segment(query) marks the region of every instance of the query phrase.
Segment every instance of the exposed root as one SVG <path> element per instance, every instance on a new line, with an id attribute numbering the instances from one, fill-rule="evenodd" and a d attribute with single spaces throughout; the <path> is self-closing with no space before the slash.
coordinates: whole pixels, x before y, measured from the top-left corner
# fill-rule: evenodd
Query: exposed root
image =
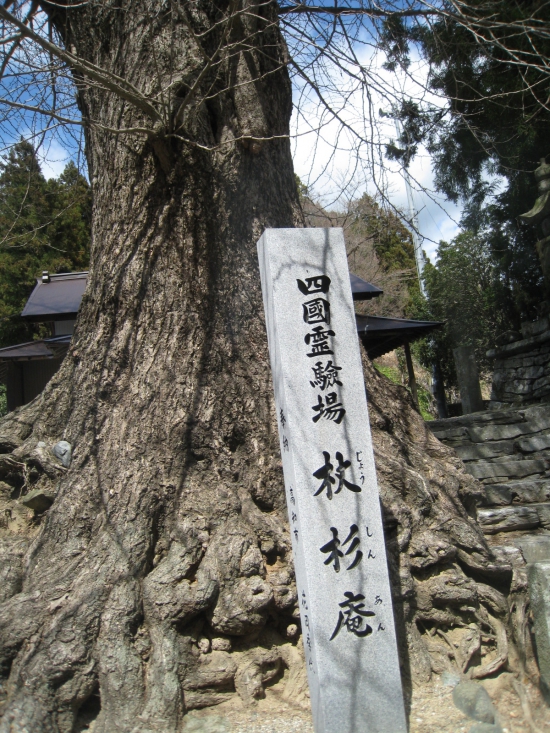
<path id="1" fill-rule="evenodd" d="M 538 727 L 534 720 L 531 705 L 525 685 L 521 681 L 514 677 L 512 677 L 512 684 L 520 700 L 524 717 L 531 729 L 532 733 L 545 733 L 542 729 Z"/>
<path id="2" fill-rule="evenodd" d="M 96 472 L 95 457 L 64 470 L 50 449 L 64 434 L 29 433 L 27 423 L 12 421 L 20 434 L 2 441 L 12 452 L 0 456 L 0 509 L 10 510 L 12 518 L 0 525 L 0 555 L 3 559 L 0 615 L 1 671 L 10 675 L 6 712 L 0 727 L 1 733 L 71 732 L 79 708 L 99 693 L 101 707 L 93 729 L 98 733 L 143 733 L 156 730 L 176 731 L 188 710 L 219 704 L 238 695 L 246 705 L 256 705 L 268 686 L 284 678 L 287 699 L 307 700 L 307 684 L 301 647 L 295 582 L 289 554 L 290 542 L 284 516 L 278 509 L 262 509 L 253 492 L 237 482 L 235 490 L 215 476 L 216 495 L 199 510 L 196 505 L 210 476 L 205 470 L 180 499 L 150 487 L 130 466 L 128 485 Z M 452 454 L 429 434 L 405 396 L 373 373 L 367 364 L 367 379 L 376 384 L 370 408 L 387 539 L 388 555 L 406 684 L 427 682 L 433 672 L 481 679 L 518 666 L 533 670 L 523 575 L 492 554 L 468 510 L 480 490 Z M 37 487 L 54 492 L 53 508 L 41 513 L 28 510 L 19 500 Z"/>
<path id="3" fill-rule="evenodd" d="M 461 643 L 462 659 L 462 666 L 461 671 L 464 675 L 472 662 L 475 656 L 479 654 L 481 649 L 482 637 L 479 627 L 475 624 L 469 624 L 469 630 L 463 638 Z"/>
<path id="4" fill-rule="evenodd" d="M 481 679 L 489 676 L 504 668 L 508 660 L 508 640 L 505 626 L 498 619 L 492 618 L 490 622 L 496 634 L 496 646 L 497 648 L 495 657 L 487 664 L 480 667 L 472 669 L 471 676 L 475 679 Z"/>
<path id="5" fill-rule="evenodd" d="M 450 640 L 447 634 L 438 628 L 436 633 L 443 638 L 449 648 L 447 653 L 449 657 L 454 660 L 457 671 L 461 671 L 464 667 L 464 661 L 460 652 L 460 647 L 457 645 L 456 647 Z"/>

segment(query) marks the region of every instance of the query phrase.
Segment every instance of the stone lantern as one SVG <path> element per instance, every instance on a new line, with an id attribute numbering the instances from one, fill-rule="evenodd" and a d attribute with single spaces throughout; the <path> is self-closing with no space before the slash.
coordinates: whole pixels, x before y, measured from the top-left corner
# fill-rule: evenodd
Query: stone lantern
<path id="1" fill-rule="evenodd" d="M 535 177 L 537 181 L 539 195 L 532 209 L 527 213 L 520 215 L 520 219 L 524 222 L 535 226 L 541 225 L 542 237 L 536 244 L 537 251 L 539 256 L 543 272 L 548 284 L 550 284 L 550 165 L 545 162 L 545 158 L 542 158 L 539 166 L 535 171 Z"/>

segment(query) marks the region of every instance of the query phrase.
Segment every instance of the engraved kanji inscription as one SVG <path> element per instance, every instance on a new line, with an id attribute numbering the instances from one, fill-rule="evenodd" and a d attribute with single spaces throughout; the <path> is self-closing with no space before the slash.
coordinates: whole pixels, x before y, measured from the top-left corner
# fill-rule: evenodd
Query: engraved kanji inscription
<path id="1" fill-rule="evenodd" d="M 336 392 L 326 393 L 324 401 L 321 395 L 318 395 L 318 403 L 311 408 L 316 414 L 312 417 L 312 421 L 315 423 L 322 418 L 333 421 L 337 424 L 340 424 L 345 415 L 346 411 L 343 407 L 342 403 L 337 401 L 338 397 Z"/>
<path id="2" fill-rule="evenodd" d="M 351 464 L 350 460 L 345 460 L 340 452 L 336 452 L 335 456 L 338 463 L 336 470 L 332 464 L 330 453 L 323 451 L 325 464 L 311 474 L 318 479 L 322 479 L 322 483 L 314 494 L 315 497 L 325 491 L 328 499 L 331 500 L 334 494 L 339 494 L 343 487 L 355 493 L 361 492 L 361 487 L 352 483 L 345 478 L 345 473 Z M 333 493 L 332 488 L 336 483 L 338 479 L 337 487 Z"/>
<path id="3" fill-rule="evenodd" d="M 328 556 L 324 563 L 326 565 L 332 564 L 335 572 L 340 572 L 340 558 L 349 557 L 353 555 L 351 562 L 346 568 L 348 571 L 353 569 L 361 562 L 363 555 L 362 551 L 358 549 L 360 541 L 357 535 L 359 531 L 357 524 L 350 525 L 349 533 L 343 543 L 340 542 L 338 530 L 334 527 L 330 527 L 333 536 L 332 540 L 321 547 L 320 551 Z"/>
<path id="4" fill-rule="evenodd" d="M 330 303 L 326 300 L 322 298 L 316 298 L 316 299 L 303 303 L 303 319 L 307 324 L 326 323 L 328 326 L 330 323 Z"/>
<path id="5" fill-rule="evenodd" d="M 363 603 L 365 596 L 361 594 L 354 594 L 348 591 L 343 594 L 347 599 L 339 604 L 340 609 L 338 620 L 335 628 L 330 638 L 330 642 L 335 638 L 343 627 L 358 637 L 363 638 L 371 634 L 373 630 L 371 626 L 365 621 L 366 618 L 375 616 L 375 613 L 371 611 L 364 611 L 365 604 Z"/>
<path id="6" fill-rule="evenodd" d="M 339 379 L 339 375 L 338 373 L 342 368 L 333 364 L 332 360 L 329 360 L 325 365 L 319 360 L 312 369 L 314 375 L 314 379 L 310 381 L 311 386 L 315 388 L 319 388 L 323 391 L 330 387 L 338 386 L 342 386 L 342 382 Z"/>
<path id="7" fill-rule="evenodd" d="M 305 278 L 305 280 L 297 279 L 298 288 L 302 294 L 307 295 L 318 293 L 328 293 L 331 280 L 327 275 L 320 275 L 312 277 Z"/>
<path id="8" fill-rule="evenodd" d="M 330 329 L 326 330 L 322 326 L 318 326 L 313 328 L 311 333 L 306 334 L 304 338 L 305 343 L 311 348 L 311 352 L 307 353 L 307 357 L 312 357 L 326 355 L 333 355 L 334 353 L 329 347 L 328 340 L 330 336 L 335 336 L 335 332 Z"/>

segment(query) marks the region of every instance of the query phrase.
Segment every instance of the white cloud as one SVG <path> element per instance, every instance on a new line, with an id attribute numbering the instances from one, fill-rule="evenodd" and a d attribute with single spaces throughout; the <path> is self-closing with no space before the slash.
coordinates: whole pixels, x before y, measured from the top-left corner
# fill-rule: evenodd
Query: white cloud
<path id="1" fill-rule="evenodd" d="M 392 106 L 405 96 L 442 108 L 444 102 L 426 89 L 427 70 L 422 59 L 414 58 L 407 72 L 390 72 L 381 68 L 384 58 L 375 50 L 365 48 L 361 62 L 371 80 L 366 90 L 343 76 L 333 79 L 333 89 L 325 94 L 325 98 L 338 113 L 339 120 L 322 108 L 311 91 L 300 89 L 295 93 L 295 106 L 291 129 L 294 135 L 293 156 L 296 173 L 310 188 L 312 194 L 328 207 L 340 208 L 349 200 L 366 192 L 372 195 L 382 192 L 392 205 L 408 214 L 409 210 L 403 172 L 399 163 L 385 159 L 385 145 L 397 136 L 394 120 L 379 115 L 379 110 L 390 111 Z M 434 261 L 439 240 L 453 238 L 459 231 L 460 207 L 447 201 L 434 191 L 434 181 L 430 157 L 426 150 L 421 148 L 409 167 L 419 231 L 423 238 L 423 247 L 429 257 Z"/>
<path id="2" fill-rule="evenodd" d="M 63 172 L 71 157 L 65 148 L 56 140 L 52 139 L 41 146 L 38 152 L 38 156 L 43 175 L 48 179 L 53 178 L 58 178 Z"/>
<path id="3" fill-rule="evenodd" d="M 434 262 L 438 245 L 440 240 L 448 241 L 459 233 L 459 227 L 458 222 L 461 216 L 462 210 L 460 206 L 448 201 L 440 194 L 434 191 L 432 167 L 430 158 L 426 150 L 421 150 L 410 166 L 411 186 L 413 193 L 414 208 L 417 214 L 418 229 L 423 239 L 423 248 L 430 259 Z M 397 167 L 393 165 L 388 172 L 388 176 L 392 189 L 391 201 L 393 205 L 409 214 L 409 210 L 404 179 Z"/>

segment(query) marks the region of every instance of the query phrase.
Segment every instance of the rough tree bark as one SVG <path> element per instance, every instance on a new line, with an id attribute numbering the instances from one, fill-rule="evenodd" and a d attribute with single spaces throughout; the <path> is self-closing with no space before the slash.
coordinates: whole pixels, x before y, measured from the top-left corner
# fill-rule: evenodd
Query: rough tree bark
<path id="1" fill-rule="evenodd" d="M 2 574 L 0 617 L 1 673 L 6 679 L 1 733 L 75 731 L 82 709 L 100 699 L 94 733 L 177 731 L 187 709 L 215 704 L 238 693 L 247 703 L 262 695 L 263 686 L 287 667 L 292 693 L 303 694 L 304 677 L 295 631 L 298 621 L 255 247 L 263 228 L 301 225 L 287 135 L 292 94 L 273 3 L 255 6 L 255 19 L 241 17 L 230 29 L 231 51 L 186 107 L 185 96 L 203 62 L 187 26 L 154 0 L 80 4 L 67 12 L 43 2 L 72 52 L 113 72 L 151 94 L 172 80 L 181 85 L 171 119 L 146 137 L 114 135 L 96 125 L 88 129 L 87 150 L 94 200 L 92 260 L 89 279 L 70 353 L 42 395 L 1 423 L 0 489 L 5 515 L 1 532 Z M 480 676 L 505 664 L 512 568 L 494 560 L 468 511 L 479 496 L 477 484 L 462 471 L 458 461 L 428 433 L 404 392 L 391 386 L 365 363 L 405 669 L 425 678 L 448 663 L 471 668 Z M 109 128 L 150 126 L 137 110 L 107 90 L 81 87 L 79 102 L 84 115 Z M 189 5 L 187 19 L 197 31 L 209 30 L 210 54 L 226 27 L 214 25 L 240 3 L 206 0 Z M 35 516 L 16 500 L 36 487 L 56 492 L 49 511 Z M 62 438 L 73 446 L 72 464 L 66 471 L 50 450 Z M 445 646 L 445 632 L 454 627 L 464 630 L 461 652 Z M 197 146 L 167 135 L 175 126 Z M 489 649 L 489 657 L 478 658 L 481 646 Z"/>

